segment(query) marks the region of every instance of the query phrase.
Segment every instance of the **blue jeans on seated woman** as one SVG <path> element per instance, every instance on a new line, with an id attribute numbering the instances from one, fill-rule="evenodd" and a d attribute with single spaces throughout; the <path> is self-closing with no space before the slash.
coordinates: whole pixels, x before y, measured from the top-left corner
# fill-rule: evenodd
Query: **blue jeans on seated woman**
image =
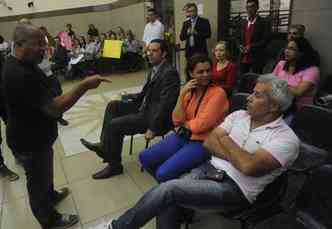
<path id="1" fill-rule="evenodd" d="M 144 169 L 150 173 L 159 182 L 164 182 L 168 180 L 177 178 L 184 173 L 188 172 L 192 169 L 202 164 L 207 161 L 211 157 L 208 153 L 203 147 L 203 142 L 199 141 L 189 141 L 179 136 L 175 133 L 172 133 L 163 140 L 147 149 L 142 152 L 139 156 L 140 161 Z"/>

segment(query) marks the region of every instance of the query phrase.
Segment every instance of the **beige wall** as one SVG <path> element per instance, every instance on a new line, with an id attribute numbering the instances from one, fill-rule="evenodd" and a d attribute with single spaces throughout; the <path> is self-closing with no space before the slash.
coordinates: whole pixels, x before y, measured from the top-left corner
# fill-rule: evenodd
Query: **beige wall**
<path id="1" fill-rule="evenodd" d="M 5 7 L 0 5 L 0 17 L 3 17 L 17 15 L 44 12 L 56 10 L 69 9 L 80 7 L 89 6 L 94 6 L 112 3 L 117 1 L 115 0 L 60 0 L 33 0 L 35 6 L 30 8 L 26 4 L 32 0 L 5 0 L 8 6 L 12 7 L 13 10 L 9 10 Z"/>
<path id="2" fill-rule="evenodd" d="M 32 19 L 32 22 L 37 25 L 42 25 L 47 26 L 48 30 L 52 35 L 56 35 L 60 31 L 64 30 L 66 23 L 71 23 L 75 32 L 79 35 L 79 34 L 86 35 L 88 28 L 88 24 L 92 23 L 96 25 L 100 32 L 105 32 L 111 29 L 115 29 L 117 26 L 121 26 L 125 29 L 132 29 L 137 38 L 141 40 L 145 24 L 144 13 L 144 3 L 139 3 L 133 5 L 108 11 L 79 14 L 51 17 Z M 0 32 L 7 40 L 11 38 L 16 21 L 12 22 L 6 22 L 0 23 Z"/>
<path id="3" fill-rule="evenodd" d="M 322 77 L 324 77 L 326 73 L 332 73 L 332 64 L 331 66 L 332 58 L 332 29 L 331 31 L 332 25 L 331 17 L 332 13 L 332 0 L 293 0 L 292 23 L 298 23 L 306 25 L 306 32 L 305 36 L 310 40 L 314 47 L 314 48 L 318 50 L 321 56 L 322 66 L 321 64 Z"/>
<path id="4" fill-rule="evenodd" d="M 208 41 L 209 49 L 210 51 L 217 41 L 217 33 L 218 23 L 217 19 L 218 13 L 218 0 L 201 0 L 195 2 L 200 2 L 204 4 L 203 17 L 209 19 L 211 25 L 212 35 L 211 39 Z M 184 15 L 182 10 L 184 5 L 188 2 L 192 2 L 194 1 L 184 0 L 174 0 L 175 16 L 176 33 L 177 39 L 177 43 L 181 43 L 181 47 L 184 47 L 185 43 L 184 42 L 180 42 L 179 37 L 182 26 L 182 24 L 185 19 Z M 181 68 L 180 70 L 182 79 L 184 79 L 185 78 L 183 72 L 184 72 L 185 64 L 184 52 L 181 52 Z"/>

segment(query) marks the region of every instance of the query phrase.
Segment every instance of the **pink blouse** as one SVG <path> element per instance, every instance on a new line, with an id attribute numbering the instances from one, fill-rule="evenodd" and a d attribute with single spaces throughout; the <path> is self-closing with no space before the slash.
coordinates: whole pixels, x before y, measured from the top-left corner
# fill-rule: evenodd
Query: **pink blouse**
<path id="1" fill-rule="evenodd" d="M 279 78 L 287 81 L 289 86 L 297 87 L 302 81 L 306 81 L 311 82 L 314 86 L 313 88 L 297 98 L 296 103 L 296 107 L 299 108 L 303 106 L 304 105 L 308 105 L 313 104 L 313 99 L 317 89 L 319 81 L 320 73 L 320 71 L 318 67 L 314 66 L 307 68 L 292 75 L 283 69 L 285 65 L 286 61 L 280 61 L 275 68 L 273 72 L 273 74 L 277 76 Z"/>

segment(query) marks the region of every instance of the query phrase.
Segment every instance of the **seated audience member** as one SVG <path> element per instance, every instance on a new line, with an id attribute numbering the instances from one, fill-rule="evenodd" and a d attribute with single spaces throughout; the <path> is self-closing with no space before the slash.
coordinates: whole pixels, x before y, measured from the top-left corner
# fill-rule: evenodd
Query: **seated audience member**
<path id="1" fill-rule="evenodd" d="M 89 36 L 97 37 L 99 36 L 99 32 L 97 28 L 96 28 L 94 24 L 89 24 L 89 28 L 87 34 Z"/>
<path id="2" fill-rule="evenodd" d="M 221 88 L 211 83 L 211 74 L 212 62 L 206 55 L 195 55 L 188 60 L 186 71 L 187 73 L 187 83 L 181 91 L 175 108 L 173 112 L 173 120 L 175 127 L 178 127 L 177 132 L 169 135 L 163 140 L 142 152 L 139 157 L 143 167 L 159 182 L 164 182 L 178 177 L 182 174 L 189 171 L 193 168 L 198 166 L 208 160 L 210 156 L 207 151 L 203 148 L 203 142 L 215 127 L 222 122 L 228 111 L 229 105 L 225 91 Z"/>
<path id="3" fill-rule="evenodd" d="M 3 36 L 0 35 L 0 56 L 1 54 L 6 55 L 7 53 L 10 49 L 10 47 L 9 43 L 4 40 Z"/>
<path id="4" fill-rule="evenodd" d="M 71 36 L 72 39 L 76 37 L 76 35 L 72 28 L 72 24 L 68 24 L 70 23 L 66 24 L 66 31 L 70 38 Z"/>
<path id="5" fill-rule="evenodd" d="M 85 49 L 85 59 L 87 60 L 91 60 L 95 59 L 97 52 L 97 43 L 95 39 L 95 37 L 91 36 L 88 37 L 88 42 Z"/>
<path id="6" fill-rule="evenodd" d="M 108 36 L 109 40 L 118 40 L 117 35 L 116 33 L 111 30 L 108 32 Z"/>
<path id="7" fill-rule="evenodd" d="M 215 46 L 214 51 L 214 57 L 215 55 L 216 62 L 213 66 L 212 75 L 212 81 L 223 88 L 227 93 L 227 95 L 231 95 L 233 89 L 236 83 L 236 77 L 238 73 L 238 69 L 236 64 L 231 62 L 230 57 L 230 52 L 228 42 L 225 41 L 221 41 Z"/>
<path id="8" fill-rule="evenodd" d="M 135 38 L 134 35 L 130 29 L 129 31 L 128 29 L 126 38 L 124 41 L 123 48 L 124 46 L 124 51 L 122 57 L 122 61 L 123 65 L 125 65 L 129 71 L 137 69 L 140 62 L 141 57 L 142 58 L 139 54 L 141 45 L 139 43 Z"/>
<path id="9" fill-rule="evenodd" d="M 109 39 L 108 38 L 106 33 L 101 33 L 100 39 L 100 43 L 98 53 L 98 57 L 102 57 L 104 46 L 105 40 Z"/>
<path id="10" fill-rule="evenodd" d="M 124 41 L 126 38 L 126 34 L 124 29 L 120 26 L 118 26 L 118 30 L 117 37 L 118 39 Z"/>
<path id="11" fill-rule="evenodd" d="M 287 36 L 287 43 L 295 39 L 304 38 L 305 28 L 305 26 L 300 24 L 294 24 L 289 27 L 289 30 Z M 285 58 L 285 50 L 286 48 L 282 49 L 284 50 L 281 50 L 278 59 L 279 57 L 277 64 L 280 60 L 284 60 Z"/>
<path id="12" fill-rule="evenodd" d="M 85 75 L 84 71 L 85 71 L 84 61 L 84 57 L 85 49 L 81 48 L 81 45 L 79 39 L 75 38 L 74 37 L 73 44 L 73 49 L 71 50 L 70 57 L 71 57 L 68 68 L 68 78 L 74 79 L 75 78 L 83 78 Z"/>
<path id="13" fill-rule="evenodd" d="M 138 53 L 140 48 L 139 42 L 136 40 L 134 35 L 132 31 L 130 30 L 128 30 L 124 42 L 125 51 L 128 52 L 134 53 Z"/>
<path id="14" fill-rule="evenodd" d="M 165 41 L 156 39 L 150 42 L 148 53 L 148 57 L 151 64 L 152 68 L 147 76 L 147 80 L 141 92 L 131 96 L 132 100 L 112 101 L 106 107 L 102 132 L 100 138 L 100 143 L 91 143 L 81 138 L 82 144 L 91 150 L 96 152 L 107 164 L 105 168 L 93 175 L 93 179 L 103 179 L 123 173 L 123 167 L 121 161 L 121 154 L 124 135 L 133 135 L 139 133 L 145 133 L 146 140 L 151 140 L 157 135 L 163 134 L 167 132 L 173 127 L 171 118 L 172 112 L 175 106 L 179 93 L 180 83 L 179 76 L 175 68 L 170 65 L 166 59 L 167 53 Z"/>
<path id="15" fill-rule="evenodd" d="M 54 39 L 48 31 L 46 27 L 45 26 L 41 26 L 40 29 L 45 36 L 45 38 L 48 44 L 48 46 L 54 47 L 55 46 L 55 42 Z"/>
<path id="16" fill-rule="evenodd" d="M 286 49 L 285 50 L 285 60 L 280 61 L 274 69 L 273 74 L 279 78 L 287 81 L 288 83 L 290 92 L 295 96 L 295 108 L 297 109 L 304 105 L 313 104 L 313 100 L 319 81 L 320 73 L 319 69 L 315 64 L 313 49 L 309 42 L 304 38 L 300 38 L 289 41 Z"/>
<path id="17" fill-rule="evenodd" d="M 80 36 L 79 38 L 79 42 L 81 49 L 84 49 L 85 50 L 87 42 L 86 44 L 86 40 L 84 36 Z"/>
<path id="18" fill-rule="evenodd" d="M 75 38 L 74 40 L 73 38 L 73 48 L 70 53 L 71 57 L 74 57 L 75 58 L 82 54 L 84 54 L 85 50 L 79 39 Z"/>
<path id="19" fill-rule="evenodd" d="M 259 78 L 253 93 L 248 98 L 247 111 L 243 110 L 237 111 L 226 117 L 223 123 L 212 132 L 204 143 L 204 147 L 213 155 L 211 161 L 205 163 L 199 167 L 192 170 L 190 174 L 181 179 L 171 180 L 156 186 L 149 191 L 130 209 L 116 219 L 104 225 L 108 229 L 136 229 L 140 228 L 153 218 L 157 216 L 157 229 L 180 229 L 179 217 L 181 208 L 189 208 L 194 210 L 227 212 L 246 208 L 252 204 L 268 184 L 272 182 L 292 164 L 297 157 L 299 149 L 299 140 L 282 118 L 282 113 L 289 108 L 292 97 L 285 82 L 268 73 Z"/>
<path id="20" fill-rule="evenodd" d="M 305 31 L 306 29 L 304 25 L 300 24 L 295 24 L 290 26 L 287 37 L 287 42 L 286 46 L 291 40 L 299 39 L 300 38 L 304 38 Z M 278 55 L 274 68 L 281 60 L 285 60 L 285 52 L 286 48 L 283 48 Z M 320 66 L 320 57 L 319 53 L 315 50 L 313 50 L 313 56 L 315 65 Z"/>
<path id="21" fill-rule="evenodd" d="M 54 40 L 56 45 L 55 48 L 53 55 L 51 58 L 51 60 L 54 64 L 52 66 L 52 71 L 55 71 L 59 69 L 67 68 L 68 62 L 69 62 L 69 58 L 68 53 L 65 47 L 63 47 L 60 41 L 59 37 L 55 37 Z"/>
<path id="22" fill-rule="evenodd" d="M 95 74 L 97 70 L 96 65 L 96 59 L 98 52 L 98 45 L 95 39 L 95 37 L 91 36 L 88 37 L 88 42 L 86 46 L 84 54 L 84 58 L 85 62 L 84 61 L 85 67 L 85 69 L 88 75 Z"/>

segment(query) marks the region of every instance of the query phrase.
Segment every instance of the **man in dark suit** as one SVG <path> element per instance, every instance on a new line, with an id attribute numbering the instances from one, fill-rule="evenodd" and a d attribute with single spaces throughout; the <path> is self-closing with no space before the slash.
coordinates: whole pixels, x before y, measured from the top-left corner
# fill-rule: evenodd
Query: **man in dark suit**
<path id="1" fill-rule="evenodd" d="M 196 53 L 199 53 L 208 55 L 207 45 L 207 41 L 211 36 L 211 30 L 209 20 L 198 16 L 197 13 L 197 5 L 194 3 L 188 3 L 184 8 L 187 19 L 183 24 L 180 36 L 180 41 L 186 41 L 185 53 L 187 60 Z"/>
<path id="2" fill-rule="evenodd" d="M 124 135 L 133 135 L 139 133 L 145 133 L 145 137 L 148 141 L 154 138 L 155 136 L 164 134 L 172 128 L 172 120 L 171 116 L 179 95 L 180 83 L 179 76 L 176 70 L 166 61 L 166 45 L 164 40 L 156 39 L 151 41 L 148 47 L 147 55 L 152 68 L 148 75 L 147 80 L 141 92 L 137 94 L 128 96 L 121 101 L 111 101 L 106 108 L 105 113 L 102 131 L 100 139 L 100 143 L 91 143 L 81 138 L 81 143 L 89 149 L 96 152 L 108 165 L 105 168 L 93 175 L 93 179 L 103 179 L 123 173 L 123 167 L 121 163 L 121 154 Z"/>
<path id="3" fill-rule="evenodd" d="M 241 75 L 250 71 L 250 70 L 255 73 L 262 73 L 263 68 L 265 64 L 265 49 L 268 43 L 271 31 L 271 27 L 270 23 L 266 20 L 259 16 L 257 13 L 259 6 L 259 0 L 247 0 L 246 7 L 248 15 L 247 20 L 243 20 L 241 24 L 241 34 L 240 41 L 241 61 L 240 69 Z"/>

